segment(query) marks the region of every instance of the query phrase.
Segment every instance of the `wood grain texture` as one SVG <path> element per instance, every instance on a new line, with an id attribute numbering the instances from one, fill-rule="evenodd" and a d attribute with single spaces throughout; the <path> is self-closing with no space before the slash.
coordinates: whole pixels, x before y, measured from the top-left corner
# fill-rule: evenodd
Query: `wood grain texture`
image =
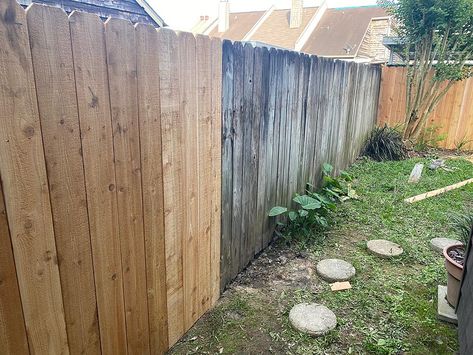
<path id="1" fill-rule="evenodd" d="M 195 40 L 196 42 L 196 75 L 197 137 L 196 141 L 197 147 L 198 178 L 197 195 L 198 200 L 197 213 L 197 239 L 198 271 L 196 278 L 198 280 L 196 301 L 197 311 L 196 317 L 200 317 L 209 305 L 211 296 L 210 292 L 211 288 L 211 224 L 212 204 L 213 176 L 212 161 L 213 157 L 212 142 L 212 98 L 208 95 L 207 90 L 211 88 L 212 83 L 211 52 L 211 41 L 209 37 L 197 35 Z"/>
<path id="2" fill-rule="evenodd" d="M 2 352 L 8 355 L 25 354 L 29 354 L 29 351 L 25 324 L 19 290 L 14 257 L 11 242 L 11 238 L 7 219 L 7 215 L 4 202 L 4 197 L 2 188 L 0 183 L 0 344 L 2 344 Z"/>
<path id="3" fill-rule="evenodd" d="M 222 72 L 223 68 L 222 63 L 222 42 L 215 38 L 211 40 L 210 48 L 211 88 L 210 94 L 211 98 L 211 144 L 212 156 L 211 160 L 212 168 L 211 228 L 210 233 L 211 252 L 210 261 L 210 303 L 208 306 L 214 306 L 220 295 L 220 252 L 221 248 L 220 241 L 221 230 L 222 200 L 221 202 L 222 190 Z"/>
<path id="4" fill-rule="evenodd" d="M 33 4 L 27 11 L 27 19 L 32 51 L 32 55 L 43 140 L 57 248 L 68 339 L 71 353 L 86 353 L 95 354 L 100 353 L 100 346 L 91 245 L 89 228 L 78 114 L 68 16 L 60 9 Z M 74 214 L 74 223 L 70 223 L 70 218 Z"/>
<path id="5" fill-rule="evenodd" d="M 379 84 L 379 67 L 316 57 L 290 51 L 253 47 L 249 44 L 223 42 L 222 143 L 222 193 L 221 286 L 222 290 L 271 240 L 277 222 L 284 222 L 284 217 L 270 218 L 266 215 L 273 206 L 295 207 L 292 201 L 295 193 L 304 193 L 307 183 L 317 186 L 321 183 L 322 167 L 325 162 L 331 163 L 336 173 L 345 168 L 357 157 L 367 136 L 375 123 Z"/>
<path id="6" fill-rule="evenodd" d="M 146 267 L 150 344 L 151 354 L 162 353 L 168 349 L 168 331 L 166 279 L 166 268 L 164 218 L 164 201 L 162 155 L 160 87 L 160 69 L 158 60 L 160 49 L 158 41 L 158 35 L 154 27 L 140 24 L 136 26 L 137 64 L 139 120 L 141 156 L 141 169 L 143 200 L 143 209 L 146 261 Z"/>
<path id="7" fill-rule="evenodd" d="M 459 82 L 452 86 L 446 95 L 440 101 L 436 108 L 429 117 L 427 122 L 426 131 L 427 138 L 432 138 L 441 137 L 444 139 L 438 142 L 438 146 L 443 148 L 452 149 L 459 147 L 465 150 L 469 150 L 473 149 L 473 109 L 471 103 L 473 100 L 473 77 L 469 79 Z M 377 114 L 378 125 L 384 125 L 385 123 L 391 126 L 401 125 L 404 121 L 406 100 L 405 98 L 407 69 L 398 67 L 382 67 L 382 73 L 379 103 L 379 108 Z"/>
<path id="8" fill-rule="evenodd" d="M 199 177 L 200 179 L 199 168 L 201 161 L 198 153 L 201 140 L 205 142 L 206 138 L 208 147 L 208 137 L 199 138 L 198 111 L 196 89 L 197 91 L 196 60 L 196 42 L 194 36 L 189 33 L 182 32 L 178 33 L 179 55 L 180 91 L 179 95 L 180 99 L 179 116 L 183 123 L 181 134 L 183 138 L 182 145 L 183 154 L 182 159 L 184 168 L 182 172 L 177 172 L 183 181 L 182 200 L 182 205 L 177 207 L 184 211 L 184 218 L 181 222 L 183 226 L 183 246 L 182 250 L 183 266 L 184 316 L 184 329 L 188 329 L 198 317 L 198 291 L 199 283 L 198 276 L 200 260 L 199 253 L 199 243 L 201 239 L 199 227 Z"/>
<path id="9" fill-rule="evenodd" d="M 118 209 L 118 224 L 120 238 L 123 275 L 124 298 L 127 333 L 128 353 L 150 354 L 149 341 L 146 275 L 145 244 L 144 238 L 141 165 L 137 93 L 137 57 L 135 41 L 135 28 L 129 21 L 117 19 L 109 19 L 105 24 L 105 31 L 112 125 L 114 160 Z"/>
<path id="10" fill-rule="evenodd" d="M 27 25 L 26 15 L 23 9 L 14 0 L 0 1 L 0 108 L 0 170 L 2 175 L 3 189 L 9 224 L 30 351 L 37 353 L 51 352 L 60 354 L 69 353 L 55 240 L 41 133 Z"/>
<path id="11" fill-rule="evenodd" d="M 112 128 L 104 26 L 99 17 L 89 14 L 75 12 L 70 15 L 70 24 L 77 96 L 78 103 L 87 196 L 96 288 L 102 352 L 106 354 L 126 354 L 127 348 L 121 254 L 114 160 L 114 151 L 112 135 Z"/>
<path id="12" fill-rule="evenodd" d="M 180 114 L 180 48 L 177 36 L 173 31 L 166 29 L 158 29 L 158 45 L 160 49 L 158 58 L 160 73 L 159 79 L 162 135 L 162 161 L 163 171 L 165 232 L 166 240 L 165 246 L 166 250 L 166 274 L 168 321 L 169 345 L 172 346 L 184 332 L 185 327 L 184 312 L 183 267 L 183 248 L 186 226 L 186 216 L 188 207 L 184 208 L 184 175 L 185 171 L 184 158 L 184 135 L 185 123 Z"/>

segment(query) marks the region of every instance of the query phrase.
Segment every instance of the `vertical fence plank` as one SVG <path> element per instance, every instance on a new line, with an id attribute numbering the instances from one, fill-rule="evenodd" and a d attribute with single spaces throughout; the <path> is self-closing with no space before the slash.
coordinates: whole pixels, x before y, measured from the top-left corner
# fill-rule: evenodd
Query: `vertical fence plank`
<path id="1" fill-rule="evenodd" d="M 102 352 L 106 354 L 117 354 L 126 353 L 127 346 L 124 308 L 123 283 L 118 217 L 113 145 L 108 80 L 106 60 L 104 25 L 98 16 L 84 13 L 74 12 L 70 16 L 70 24 L 81 134 L 86 186 L 96 285 Z"/>
<path id="2" fill-rule="evenodd" d="M 180 114 L 180 53 L 177 35 L 173 31 L 166 29 L 158 29 L 158 43 L 159 53 L 158 57 L 160 73 L 159 78 L 161 114 L 164 199 L 166 266 L 166 273 L 169 345 L 172 346 L 184 332 L 184 302 L 183 279 L 183 247 L 187 205 L 184 209 L 184 175 L 185 171 L 184 160 L 184 131 L 185 123 Z"/>
<path id="3" fill-rule="evenodd" d="M 254 171 L 252 151 L 253 110 L 254 112 L 253 101 L 254 61 L 254 55 L 255 51 L 252 45 L 248 43 L 243 46 L 244 65 L 243 70 L 243 93 L 242 114 L 241 118 L 242 122 L 242 184 L 241 189 L 242 199 L 241 203 L 242 213 L 240 244 L 240 263 L 239 268 L 241 269 L 245 267 L 251 259 L 253 255 L 253 243 L 250 232 L 251 226 L 250 214 L 254 213 L 251 209 L 254 196 L 254 186 L 253 175 Z"/>
<path id="4" fill-rule="evenodd" d="M 166 274 L 164 220 L 164 199 L 162 161 L 160 86 L 160 69 L 158 59 L 160 50 L 156 28 L 150 25 L 140 24 L 136 26 L 138 98 L 141 160 L 141 169 L 143 200 L 143 213 L 146 257 L 146 268 L 149 322 L 150 342 L 150 349 L 153 354 L 165 352 L 168 348 Z"/>
<path id="5" fill-rule="evenodd" d="M 210 272 L 211 278 L 211 285 L 210 294 L 211 300 L 209 306 L 213 306 L 219 298 L 220 290 L 220 245 L 221 223 L 222 209 L 221 202 L 222 180 L 222 80 L 222 44 L 220 40 L 215 38 L 211 40 L 211 52 L 210 56 L 211 78 L 211 133 L 212 157 L 211 161 L 212 167 L 212 186 L 210 243 L 211 243 L 211 256 L 210 260 L 211 264 Z"/>
<path id="6" fill-rule="evenodd" d="M 196 41 L 192 34 L 181 32 L 178 36 L 180 59 L 180 117 L 183 122 L 182 132 L 183 138 L 183 154 L 182 159 L 184 163 L 183 178 L 183 189 L 181 193 L 183 197 L 183 204 L 181 208 L 185 211 L 185 218 L 182 222 L 184 227 L 183 260 L 184 314 L 184 330 L 188 329 L 197 318 L 198 310 L 197 298 L 198 292 L 198 283 L 199 259 L 198 250 L 200 237 L 198 228 L 199 208 L 199 201 L 198 170 L 201 163 L 198 154 L 198 131 L 196 91 L 197 87 L 196 64 Z"/>
<path id="7" fill-rule="evenodd" d="M 100 346 L 91 247 L 80 136 L 77 105 L 68 17 L 62 9 L 33 4 L 27 11 L 28 28 L 30 36 L 33 63 L 47 170 L 57 247 L 68 338 L 71 352 L 94 354 L 100 353 Z M 70 223 L 70 217 L 74 214 L 74 223 Z"/>
<path id="8" fill-rule="evenodd" d="M 26 331 L 18 284 L 9 228 L 7 218 L 2 187 L 0 182 L 0 281 L 0 344 L 2 344 L 2 352 L 8 355 L 17 355 L 29 354 Z"/>
<path id="9" fill-rule="evenodd" d="M 26 17 L 25 12 L 15 0 L 0 1 L 0 166 L 14 255 L 30 350 L 36 353 L 68 353 L 68 346 L 54 233 L 37 103 Z"/>
<path id="10" fill-rule="evenodd" d="M 248 253 L 250 260 L 261 250 L 262 240 L 261 225 L 263 224 L 262 217 L 258 212 L 259 208 L 258 204 L 262 202 L 262 198 L 258 190 L 258 171 L 260 155 L 259 153 L 260 141 L 260 127 L 261 123 L 264 119 L 264 112 L 261 107 L 264 103 L 263 84 L 263 53 L 261 48 L 254 48 L 254 60 L 252 86 L 252 103 L 253 109 L 250 117 L 251 129 L 250 158 L 250 178 L 247 187 L 249 190 L 250 202 L 248 206 L 248 233 L 250 245 L 250 249 Z"/>
<path id="11" fill-rule="evenodd" d="M 222 177 L 221 202 L 222 206 L 221 219 L 222 226 L 221 233 L 221 261 L 220 268 L 221 272 L 220 289 L 223 290 L 224 286 L 232 279 L 232 269 L 231 265 L 233 261 L 232 252 L 232 232 L 233 214 L 232 210 L 233 200 L 233 173 L 234 169 L 233 162 L 233 142 L 234 138 L 233 127 L 233 119 L 234 77 L 233 62 L 234 58 L 233 53 L 233 45 L 231 41 L 224 40 L 222 44 L 222 128 Z"/>
<path id="12" fill-rule="evenodd" d="M 212 164 L 212 102 L 211 98 L 208 94 L 211 90 L 211 48 L 210 38 L 202 35 L 196 35 L 196 92 L 197 100 L 196 104 L 197 108 L 197 136 L 196 140 L 198 159 L 198 180 L 197 192 L 198 203 L 197 210 L 198 214 L 197 239 L 198 268 L 196 277 L 197 283 L 197 293 L 195 296 L 197 302 L 196 317 L 200 317 L 208 306 L 210 302 L 211 274 L 211 230 L 212 196 L 213 177 Z"/>
<path id="13" fill-rule="evenodd" d="M 141 165 L 137 94 L 137 56 L 135 42 L 135 29 L 131 22 L 118 19 L 108 19 L 105 25 L 105 30 L 112 124 L 112 128 L 118 209 L 118 225 L 120 237 L 123 274 L 124 296 L 128 352 L 133 353 L 146 354 L 150 353 L 149 342 L 148 315 L 143 220 L 141 174 Z"/>
<path id="14" fill-rule="evenodd" d="M 240 259 L 241 241 L 243 237 L 242 222 L 242 215 L 243 161 L 243 120 L 242 122 L 243 110 L 244 63 L 244 56 L 243 47 L 240 42 L 236 42 L 233 51 L 233 126 L 232 132 L 233 134 L 233 154 L 232 158 L 233 162 L 232 193 L 232 228 L 231 251 L 231 279 L 236 276 L 240 268 Z"/>

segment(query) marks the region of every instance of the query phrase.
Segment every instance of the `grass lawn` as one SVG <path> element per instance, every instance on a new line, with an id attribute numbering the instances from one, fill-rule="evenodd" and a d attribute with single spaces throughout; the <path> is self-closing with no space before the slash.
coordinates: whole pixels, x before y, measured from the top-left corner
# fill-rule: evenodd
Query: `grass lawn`
<path id="1" fill-rule="evenodd" d="M 332 217 L 332 228 L 323 236 L 319 236 L 312 242 L 288 246 L 278 240 L 231 284 L 215 308 L 204 316 L 172 350 L 173 354 L 231 353 L 324 354 L 363 354 L 367 353 L 388 354 L 452 354 L 458 350 L 456 327 L 439 321 L 436 317 L 437 297 L 437 284 L 446 285 L 446 276 L 441 255 L 430 249 L 429 240 L 435 237 L 455 237 L 449 225 L 449 215 L 473 208 L 473 184 L 414 204 L 404 204 L 403 199 L 473 177 L 473 164 L 463 159 L 448 160 L 447 165 L 454 169 L 453 173 L 442 170 L 432 171 L 427 169 L 430 159 L 415 158 L 399 162 L 386 162 L 360 161 L 347 171 L 355 177 L 354 186 L 361 199 L 341 203 Z M 326 305 L 338 316 L 337 329 L 322 338 L 312 338 L 295 331 L 288 322 L 288 314 L 292 306 L 300 302 L 314 302 Z M 353 280 L 351 290 L 333 293 L 327 283 L 319 279 L 315 272 L 316 262 L 326 258 L 339 258 L 350 262 L 355 266 L 357 273 Z M 372 239 L 389 239 L 404 247 L 404 254 L 396 259 L 386 260 L 366 253 L 366 241 Z M 416 162 L 423 162 L 427 165 L 419 184 L 406 184 L 409 175 Z"/>

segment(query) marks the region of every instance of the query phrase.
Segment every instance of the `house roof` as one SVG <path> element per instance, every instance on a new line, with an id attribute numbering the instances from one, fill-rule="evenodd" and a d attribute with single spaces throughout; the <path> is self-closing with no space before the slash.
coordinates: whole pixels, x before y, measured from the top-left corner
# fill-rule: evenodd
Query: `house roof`
<path id="1" fill-rule="evenodd" d="M 162 18 L 156 13 L 146 0 L 115 0 L 111 1 L 97 0 L 17 0 L 19 4 L 26 7 L 32 3 L 38 3 L 61 8 L 68 13 L 76 10 L 86 12 L 93 13 L 105 19 L 111 17 L 127 19 L 134 23 L 141 22 L 151 24 L 155 26 L 164 27 L 166 25 Z"/>
<path id="2" fill-rule="evenodd" d="M 212 29 L 209 34 L 210 36 L 228 39 L 235 41 L 241 41 L 245 36 L 253 27 L 263 15 L 264 15 L 265 11 L 255 11 L 251 12 L 242 12 L 230 13 L 229 20 L 229 29 L 224 32 L 218 32 L 218 19 L 214 24 Z"/>
<path id="3" fill-rule="evenodd" d="M 354 57 L 364 37 L 372 18 L 381 17 L 386 17 L 387 13 L 383 8 L 375 6 L 364 7 L 344 8 L 327 9 L 324 15 L 302 49 L 303 52 L 324 56 L 343 57 Z"/>
<path id="4" fill-rule="evenodd" d="M 251 41 L 257 41 L 285 48 L 294 49 L 297 40 L 306 27 L 309 22 L 317 11 L 317 7 L 303 8 L 302 22 L 301 26 L 297 28 L 290 28 L 289 24 L 290 22 L 290 9 L 273 10 L 268 17 L 259 27 L 251 37 Z"/>

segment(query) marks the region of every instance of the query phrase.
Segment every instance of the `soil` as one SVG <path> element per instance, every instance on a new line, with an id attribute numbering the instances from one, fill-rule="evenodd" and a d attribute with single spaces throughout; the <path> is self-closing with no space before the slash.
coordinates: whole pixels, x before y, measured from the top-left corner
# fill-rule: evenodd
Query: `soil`
<path id="1" fill-rule="evenodd" d="M 465 250 L 463 246 L 458 246 L 458 247 L 450 249 L 448 252 L 448 256 L 453 259 L 456 263 L 463 266 L 464 262 L 465 252 Z"/>

